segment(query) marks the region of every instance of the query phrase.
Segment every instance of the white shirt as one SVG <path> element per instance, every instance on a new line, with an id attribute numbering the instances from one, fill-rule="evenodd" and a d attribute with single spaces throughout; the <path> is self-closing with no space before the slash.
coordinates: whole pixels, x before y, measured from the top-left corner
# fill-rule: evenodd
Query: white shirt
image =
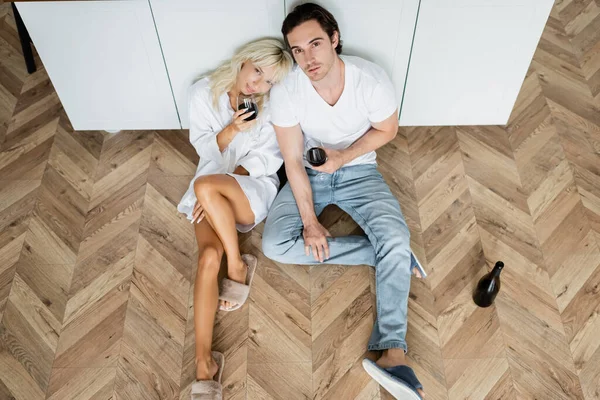
<path id="1" fill-rule="evenodd" d="M 248 199 L 256 219 L 255 223 L 247 226 L 237 225 L 239 231 L 246 232 L 266 217 L 268 209 L 276 196 L 279 183 L 277 172 L 283 162 L 273 127 L 270 121 L 270 113 L 268 101 L 264 103 L 263 108 L 257 117 L 258 121 L 251 130 L 238 133 L 227 147 L 221 153 L 217 143 L 217 136 L 232 120 L 234 112 L 230 105 L 227 93 L 223 93 L 219 98 L 218 107 L 214 107 L 208 77 L 197 82 L 190 88 L 188 103 L 190 118 L 189 138 L 200 158 L 196 173 L 178 206 L 179 211 L 186 214 L 188 219 L 192 221 L 192 213 L 196 200 L 194 189 L 194 182 L 200 176 L 212 174 L 229 174 L 237 180 Z M 243 176 L 231 174 L 239 164 L 248 171 L 250 176 Z"/>
<path id="2" fill-rule="evenodd" d="M 320 142 L 324 148 L 344 149 L 350 146 L 370 129 L 373 123 L 381 122 L 391 116 L 398 107 L 394 88 L 386 73 L 378 65 L 358 57 L 350 56 L 340 56 L 345 65 L 345 85 L 342 93 L 336 104 L 331 106 L 320 96 L 305 73 L 297 64 L 288 76 L 271 90 L 271 109 L 272 123 L 277 126 L 288 127 L 300 124 L 306 143 L 311 139 Z M 376 163 L 376 153 L 372 151 L 355 159 L 344 166 L 371 163 Z M 305 161 L 307 168 L 311 166 Z"/>
<path id="3" fill-rule="evenodd" d="M 223 93 L 219 99 L 219 108 L 214 108 L 208 78 L 204 78 L 197 82 L 191 87 L 189 97 L 190 120 L 189 137 L 200 158 L 197 172 L 202 170 L 208 173 L 232 173 L 238 164 L 243 166 L 252 177 L 276 175 L 277 171 L 282 164 L 282 160 L 273 126 L 270 122 L 270 116 L 269 103 L 265 102 L 263 109 L 259 114 L 258 121 L 251 130 L 238 133 L 224 151 L 220 151 L 216 140 L 217 134 L 225 128 L 232 120 L 234 112 L 230 105 L 227 93 Z"/>

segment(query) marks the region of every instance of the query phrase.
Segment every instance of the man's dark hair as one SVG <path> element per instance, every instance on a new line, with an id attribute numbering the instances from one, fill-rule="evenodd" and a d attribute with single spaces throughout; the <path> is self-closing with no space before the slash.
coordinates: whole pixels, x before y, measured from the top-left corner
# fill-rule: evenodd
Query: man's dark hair
<path id="1" fill-rule="evenodd" d="M 337 22 L 332 14 L 327 10 L 321 6 L 313 3 L 305 3 L 295 7 L 294 9 L 285 19 L 282 26 L 282 32 L 286 45 L 290 47 L 287 36 L 294 28 L 305 22 L 312 20 L 316 20 L 324 31 L 328 34 L 330 40 L 333 40 L 333 35 L 336 30 L 338 33 L 338 44 L 335 50 L 337 54 L 341 54 L 342 50 L 342 45 L 341 34 Z"/>

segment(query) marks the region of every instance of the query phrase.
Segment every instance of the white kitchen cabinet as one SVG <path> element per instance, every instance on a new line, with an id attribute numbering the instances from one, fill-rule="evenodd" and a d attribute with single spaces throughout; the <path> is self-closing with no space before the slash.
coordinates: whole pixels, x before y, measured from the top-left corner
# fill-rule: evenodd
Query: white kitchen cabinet
<path id="1" fill-rule="evenodd" d="M 165 129 L 178 129 L 180 125 L 148 0 L 110 1 L 22 2 L 17 6 L 44 65 L 71 122 L 76 130 Z"/>
<path id="2" fill-rule="evenodd" d="M 355 55 L 376 63 L 383 68 L 391 79 L 395 87 L 399 107 L 402 100 L 406 75 L 409 59 L 419 0 L 374 0 L 370 1 L 358 0 L 321 0 L 316 2 L 331 12 L 337 20 L 340 29 L 343 42 L 342 54 Z M 286 1 L 286 12 L 291 12 L 295 6 L 307 1 Z"/>
<path id="3" fill-rule="evenodd" d="M 400 121 L 402 126 L 461 125 L 506 125 L 553 4 L 552 0 L 422 0 L 419 13 Z"/>
<path id="4" fill-rule="evenodd" d="M 189 123 L 187 104 L 188 88 L 200 77 L 218 66 L 221 62 L 231 58 L 237 48 L 250 41 L 267 36 L 281 38 L 280 30 L 285 14 L 283 0 L 256 0 L 250 2 L 243 0 L 204 1 L 188 0 L 150 0 L 166 63 L 183 127 L 188 129 Z"/>
<path id="5" fill-rule="evenodd" d="M 281 25 L 286 14 L 300 1 L 276 0 L 258 0 L 251 2 L 239 0 L 208 1 L 186 0 L 104 0 L 98 1 L 18 2 L 17 6 L 75 130 L 175 129 L 188 127 L 187 93 L 192 83 L 227 59 L 245 42 L 267 36 L 281 38 Z M 338 20 L 345 54 L 361 56 L 382 66 L 394 83 L 400 108 L 400 125 L 506 125 L 554 1 L 551 0 L 319 0 Z"/>

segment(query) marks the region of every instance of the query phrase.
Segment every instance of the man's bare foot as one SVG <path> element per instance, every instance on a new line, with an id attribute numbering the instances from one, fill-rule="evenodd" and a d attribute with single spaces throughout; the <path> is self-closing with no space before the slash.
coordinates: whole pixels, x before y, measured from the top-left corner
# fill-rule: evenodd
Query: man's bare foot
<path id="1" fill-rule="evenodd" d="M 228 263 L 228 279 L 245 285 L 248 271 L 248 267 L 241 258 L 233 262 Z M 220 305 L 227 309 L 237 306 L 237 303 L 220 300 Z"/>
<path id="2" fill-rule="evenodd" d="M 406 359 L 405 354 L 403 349 L 390 349 L 385 351 L 384 351 L 382 355 L 376 362 L 377 365 L 382 368 L 390 368 L 396 366 L 402 365 L 406 365 Z M 417 391 L 424 400 L 425 394 L 422 389 L 417 389 Z"/>
<path id="3" fill-rule="evenodd" d="M 421 273 L 417 267 L 414 267 L 412 270 L 412 274 L 416 276 L 417 278 L 421 279 L 422 277 Z"/>
<path id="4" fill-rule="evenodd" d="M 199 358 L 196 359 L 196 380 L 213 380 L 218 371 L 218 365 L 211 355 L 210 357 L 201 359 Z"/>

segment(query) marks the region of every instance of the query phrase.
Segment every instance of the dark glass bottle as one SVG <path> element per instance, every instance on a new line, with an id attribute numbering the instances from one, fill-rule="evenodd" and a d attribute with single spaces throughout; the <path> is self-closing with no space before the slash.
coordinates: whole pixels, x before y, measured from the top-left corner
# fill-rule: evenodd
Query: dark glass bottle
<path id="1" fill-rule="evenodd" d="M 489 307 L 494 301 L 496 296 L 500 289 L 501 284 L 500 279 L 500 273 L 504 267 L 504 263 L 500 261 L 497 261 L 492 271 L 487 274 L 480 279 L 473 294 L 473 301 L 480 307 Z"/>

